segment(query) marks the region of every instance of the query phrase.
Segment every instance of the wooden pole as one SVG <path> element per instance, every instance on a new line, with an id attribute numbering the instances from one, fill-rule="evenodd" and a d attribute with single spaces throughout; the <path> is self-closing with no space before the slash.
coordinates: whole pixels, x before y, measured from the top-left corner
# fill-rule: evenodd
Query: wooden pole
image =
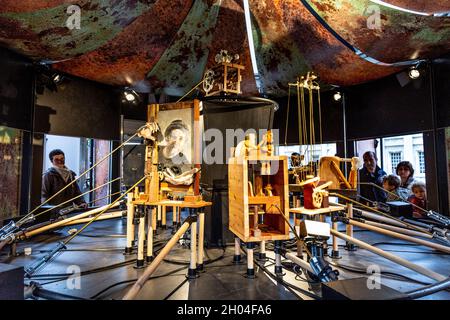
<path id="1" fill-rule="evenodd" d="M 157 208 L 154 207 L 153 206 L 151 215 L 152 219 L 152 229 L 155 230 L 156 230 L 157 226 Z"/>
<path id="2" fill-rule="evenodd" d="M 103 215 L 96 219 L 96 221 L 98 221 L 110 219 L 119 218 L 123 216 L 123 212 L 121 211 L 117 211 L 113 212 L 110 212 L 102 214 Z M 84 218 L 80 219 L 74 220 L 63 225 L 66 226 L 81 224 L 88 222 L 92 220 L 92 218 Z"/>
<path id="3" fill-rule="evenodd" d="M 144 263 L 144 251 L 145 231 L 145 215 L 143 215 L 139 218 L 138 237 L 138 248 L 137 263 L 137 267 L 142 267 Z"/>
<path id="4" fill-rule="evenodd" d="M 237 237 L 235 237 L 234 253 L 235 256 L 240 256 L 240 239 Z"/>
<path id="5" fill-rule="evenodd" d="M 417 272 L 428 277 L 433 280 L 442 281 L 448 278 L 447 277 L 410 262 L 404 259 L 370 245 L 364 242 L 348 236 L 345 234 L 339 232 L 332 229 L 330 232 L 340 238 L 350 243 L 352 243 L 358 246 L 381 256 L 387 259 L 403 266 L 409 269 Z"/>
<path id="6" fill-rule="evenodd" d="M 147 262 L 151 262 L 150 261 L 153 257 L 153 225 L 152 227 L 153 220 L 153 216 L 155 212 L 155 211 L 152 207 L 151 209 L 148 216 L 147 217 L 147 249 L 146 258 Z"/>
<path id="7" fill-rule="evenodd" d="M 297 256 L 301 258 L 303 257 L 303 245 L 301 241 L 297 240 Z M 295 230 L 298 237 L 300 237 L 300 226 L 301 220 L 299 219 L 296 220 Z M 296 215 L 297 215 L 297 213 L 293 213 Z"/>
<path id="8" fill-rule="evenodd" d="M 157 207 L 157 220 L 158 222 L 161 221 L 161 207 L 159 204 Z"/>
<path id="9" fill-rule="evenodd" d="M 169 241 L 166 245 L 156 257 L 152 263 L 143 271 L 143 273 L 126 294 L 123 298 L 123 300 L 131 300 L 135 298 L 144 285 L 145 283 L 157 268 L 173 247 L 177 244 L 179 240 L 188 229 L 190 225 L 190 220 L 183 222 L 183 224 L 177 232 Z"/>
<path id="10" fill-rule="evenodd" d="M 192 270 L 196 270 L 196 262 L 197 254 L 196 250 L 197 242 L 197 222 L 195 221 L 194 220 L 191 224 L 191 230 L 190 249 L 191 253 L 190 258 L 190 267 L 188 267 Z"/>
<path id="11" fill-rule="evenodd" d="M 109 207 L 111 205 L 107 205 L 91 210 L 87 211 L 78 215 L 59 221 L 35 230 L 33 230 L 24 234 L 24 237 L 28 238 L 46 231 L 60 227 L 72 221 L 87 217 L 96 214 Z M 119 202 L 118 202 L 111 206 L 111 208 L 113 208 L 119 206 Z"/>
<path id="12" fill-rule="evenodd" d="M 285 257 L 298 265 L 303 268 L 312 273 L 314 273 L 313 269 L 312 268 L 309 263 L 299 257 L 298 257 L 291 253 L 287 253 Z"/>
<path id="13" fill-rule="evenodd" d="M 347 203 L 347 217 L 348 219 L 352 219 L 353 217 L 353 204 L 351 203 Z M 353 237 L 353 226 L 351 224 L 347 224 L 346 229 L 346 233 L 349 237 Z"/>
<path id="14" fill-rule="evenodd" d="M 175 226 L 177 223 L 177 208 L 178 207 L 174 206 L 172 208 L 173 212 L 172 213 L 172 224 Z"/>
<path id="15" fill-rule="evenodd" d="M 293 198 L 293 207 L 296 208 L 297 206 L 296 207 L 297 203 L 297 196 L 294 195 Z M 298 214 L 294 213 L 294 226 L 297 226 L 297 215 Z"/>
<path id="16" fill-rule="evenodd" d="M 131 191 L 127 196 L 127 232 L 126 249 L 124 249 L 128 252 L 131 252 L 132 250 L 134 238 L 135 237 L 134 230 L 134 223 L 133 225 L 134 213 L 133 194 Z"/>
<path id="17" fill-rule="evenodd" d="M 434 243 L 424 240 L 415 238 L 408 235 L 402 234 L 381 228 L 374 226 L 367 225 L 358 221 L 350 220 L 349 223 L 356 226 L 369 230 L 373 231 L 400 239 L 419 244 L 447 253 L 450 253 L 450 247 Z"/>
<path id="18" fill-rule="evenodd" d="M 430 239 L 433 239 L 433 236 L 429 234 L 418 231 L 408 229 L 394 226 L 386 224 L 374 222 L 372 221 L 366 220 L 365 222 L 366 224 L 374 226 L 393 231 L 413 236 L 417 236 Z"/>
<path id="19" fill-rule="evenodd" d="M 199 213 L 199 230 L 198 249 L 198 264 L 200 267 L 201 270 L 203 268 L 204 240 L 204 223 L 205 215 L 203 211 L 202 211 L 200 212 Z"/>
<path id="20" fill-rule="evenodd" d="M 338 244 L 336 235 L 333 234 L 332 237 L 332 243 L 333 249 L 331 249 L 335 252 L 338 252 L 339 248 L 338 250 Z M 336 222 L 332 222 L 332 229 L 336 231 L 338 230 L 338 223 Z"/>
<path id="21" fill-rule="evenodd" d="M 166 226 L 166 217 L 167 219 L 166 211 L 166 207 L 164 204 L 162 207 L 162 227 L 165 228 Z"/>
<path id="22" fill-rule="evenodd" d="M 373 213 L 362 210 L 360 210 L 361 214 L 364 218 L 368 218 L 382 222 L 383 222 L 396 226 L 406 228 L 409 226 L 405 223 L 400 222 L 396 220 Z M 429 230 L 426 229 L 418 226 L 414 226 L 415 230 L 417 230 L 425 233 L 430 234 Z"/>

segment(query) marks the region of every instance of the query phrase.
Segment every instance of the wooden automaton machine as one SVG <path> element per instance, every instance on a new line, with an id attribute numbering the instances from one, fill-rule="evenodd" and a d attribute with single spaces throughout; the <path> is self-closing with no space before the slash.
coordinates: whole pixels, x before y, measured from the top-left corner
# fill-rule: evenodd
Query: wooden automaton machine
<path id="1" fill-rule="evenodd" d="M 145 158 L 145 173 L 146 177 L 144 190 L 137 189 L 128 195 L 127 212 L 127 238 L 126 253 L 131 253 L 135 242 L 135 227 L 138 229 L 137 242 L 138 250 L 137 267 L 143 267 L 145 260 L 149 263 L 153 261 L 153 235 L 158 227 L 166 230 L 166 219 L 167 209 L 172 210 L 172 218 L 174 239 L 179 238 L 190 226 L 191 230 L 191 260 L 188 275 L 191 279 L 198 276 L 197 270 L 203 268 L 204 208 L 212 203 L 203 201 L 200 191 L 201 137 L 201 103 L 198 99 L 194 101 L 149 105 L 147 123 L 137 134 L 144 139 L 146 145 Z M 181 218 L 181 209 L 188 209 L 189 217 L 182 223 Z M 165 255 L 177 241 L 172 241 L 164 253 Z M 199 234 L 197 251 L 197 220 Z"/>
<path id="2" fill-rule="evenodd" d="M 281 247 L 281 240 L 289 240 L 289 227 L 286 221 L 289 217 L 288 180 L 287 171 L 287 156 L 273 156 L 272 133 L 269 129 L 257 146 L 256 141 L 256 135 L 250 134 L 234 149 L 234 157 L 229 159 L 228 171 L 229 181 L 229 228 L 235 235 L 235 262 L 240 261 L 240 240 L 247 244 L 247 277 L 254 277 L 253 256 L 253 251 L 256 241 L 260 243 L 260 253 L 264 253 L 265 241 L 274 240 L 277 247 Z M 277 250 L 276 254 L 278 262 L 275 270 L 281 270 L 281 261 Z"/>

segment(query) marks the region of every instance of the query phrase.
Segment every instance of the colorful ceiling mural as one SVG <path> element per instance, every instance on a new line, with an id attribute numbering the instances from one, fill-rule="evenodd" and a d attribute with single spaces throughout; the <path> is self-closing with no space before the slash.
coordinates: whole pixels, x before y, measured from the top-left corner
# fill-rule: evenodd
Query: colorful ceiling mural
<path id="1" fill-rule="evenodd" d="M 259 92 L 269 95 L 286 95 L 287 84 L 308 71 L 316 71 L 322 83 L 344 86 L 367 82 L 396 72 L 418 60 L 434 58 L 450 51 L 450 18 L 445 13 L 450 12 L 450 1 L 403 0 L 179 0 L 2 0 L 0 7 L 0 45 L 20 53 L 36 61 L 51 63 L 53 68 L 77 76 L 115 86 L 134 86 L 155 92 L 162 89 L 167 95 L 181 96 L 201 81 L 205 70 L 213 66 L 215 56 L 222 48 L 240 56 L 240 61 L 246 68 L 242 75 L 242 89 L 244 94 L 255 95 Z M 246 10 L 250 19 L 253 42 L 247 37 Z M 250 47 L 255 52 L 253 64 Z"/>

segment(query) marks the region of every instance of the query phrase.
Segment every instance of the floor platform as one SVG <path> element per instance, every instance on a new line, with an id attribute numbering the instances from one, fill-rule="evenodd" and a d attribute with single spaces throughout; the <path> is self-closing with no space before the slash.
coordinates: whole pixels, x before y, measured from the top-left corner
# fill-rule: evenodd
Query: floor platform
<path id="1" fill-rule="evenodd" d="M 246 278 L 246 255 L 242 254 L 243 264 L 233 264 L 234 247 L 230 246 L 225 248 L 205 248 L 205 271 L 196 279 L 188 280 L 186 277 L 190 252 L 188 233 L 176 246 L 162 263 L 138 295 L 137 299 L 161 300 L 165 299 L 190 300 L 294 300 L 299 299 L 310 300 L 321 294 L 320 284 L 311 284 L 299 270 L 286 260 L 282 261 L 285 267 L 283 281 L 294 285 L 289 287 L 276 280 L 274 273 L 274 259 L 273 251 L 267 251 L 267 261 L 259 261 L 255 268 L 257 277 L 253 279 Z M 112 220 L 95 222 L 69 244 L 67 250 L 59 255 L 49 264 L 25 282 L 36 281 L 46 289 L 86 299 L 120 300 L 144 269 L 135 269 L 136 254 L 124 255 L 126 222 L 122 219 Z M 339 242 L 341 259 L 326 258 L 340 273 L 340 279 L 349 279 L 363 276 L 370 277 L 368 270 L 381 270 L 381 284 L 402 292 L 413 290 L 431 282 L 428 278 L 396 264 L 365 250 L 345 251 L 343 242 Z M 425 247 L 355 228 L 355 237 L 446 276 L 450 273 L 450 256 Z M 81 227 L 73 226 L 40 235 L 20 243 L 17 248 L 18 256 L 7 256 L 4 251 L 0 257 L 0 262 L 25 267 L 42 257 L 60 241 L 69 236 L 69 230 Z M 171 238 L 171 228 L 159 230 L 155 238 L 155 249 L 160 250 L 164 242 Z M 450 291 L 442 291 L 421 299 L 450 300 Z M 25 256 L 23 252 L 25 248 L 32 248 L 32 255 Z M 81 278 L 70 276 L 75 272 L 81 272 Z M 271 249 L 271 244 L 267 243 L 267 248 Z"/>

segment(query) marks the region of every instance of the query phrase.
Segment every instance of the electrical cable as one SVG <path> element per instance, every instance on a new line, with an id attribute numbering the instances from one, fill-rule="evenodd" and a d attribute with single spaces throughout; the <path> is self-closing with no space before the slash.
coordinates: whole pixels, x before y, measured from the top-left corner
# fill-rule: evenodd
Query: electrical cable
<path id="1" fill-rule="evenodd" d="M 381 271 L 380 274 L 384 275 L 392 279 L 400 281 L 403 281 L 415 283 L 423 285 L 429 285 L 430 283 L 420 281 L 409 277 L 402 274 L 386 271 Z M 333 262 L 329 262 L 329 264 L 337 268 L 343 269 L 354 273 L 362 274 L 367 275 L 367 270 L 362 269 L 351 266 L 339 264 L 337 264 Z"/>
<path id="2" fill-rule="evenodd" d="M 309 297 L 317 300 L 321 300 L 321 297 L 315 294 L 303 289 L 289 283 L 280 278 L 275 275 L 272 274 L 266 267 L 261 265 L 258 261 L 254 259 L 254 263 L 257 265 L 267 274 L 273 279 L 279 283 L 284 286 L 300 300 L 305 300 L 298 295 L 298 294 L 293 291 L 294 290 L 298 291 L 305 295 Z"/>
<path id="3" fill-rule="evenodd" d="M 163 300 L 167 300 L 186 283 L 189 279 L 187 278 L 185 279 L 175 288 L 165 297 L 164 296 Z"/>
<path id="4" fill-rule="evenodd" d="M 111 285 L 100 291 L 91 297 L 90 299 L 97 299 L 99 296 L 113 288 L 119 285 L 120 285 L 137 281 L 138 280 L 136 277 L 135 279 L 131 279 L 118 282 Z M 180 267 L 182 268 L 175 269 L 165 274 L 160 275 L 158 276 L 154 276 L 150 277 L 147 281 L 160 278 L 166 277 L 172 275 L 177 272 L 183 270 L 187 268 L 183 267 Z"/>

